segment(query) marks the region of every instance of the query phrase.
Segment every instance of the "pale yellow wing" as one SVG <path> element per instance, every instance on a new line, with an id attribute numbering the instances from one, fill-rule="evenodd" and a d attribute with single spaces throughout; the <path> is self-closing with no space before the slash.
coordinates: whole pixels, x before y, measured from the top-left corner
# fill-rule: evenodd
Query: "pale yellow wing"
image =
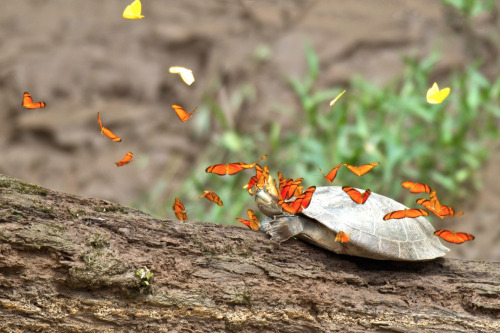
<path id="1" fill-rule="evenodd" d="M 145 16 L 141 15 L 142 7 L 140 0 L 134 0 L 131 4 L 126 7 L 123 13 L 123 17 L 127 19 L 140 19 L 144 17 Z"/>
<path id="2" fill-rule="evenodd" d="M 175 74 L 179 74 L 184 82 L 188 85 L 191 85 L 195 80 L 194 76 L 191 70 L 187 68 L 178 66 L 173 66 L 169 68 L 169 72 Z"/>
<path id="3" fill-rule="evenodd" d="M 440 90 L 436 82 L 433 85 L 427 92 L 426 98 L 428 103 L 433 104 L 439 104 L 443 102 L 447 97 L 450 93 L 451 89 L 448 87 Z"/>
<path id="4" fill-rule="evenodd" d="M 343 90 L 337 97 L 330 102 L 330 106 L 333 106 L 336 102 L 346 91 L 347 90 Z"/>

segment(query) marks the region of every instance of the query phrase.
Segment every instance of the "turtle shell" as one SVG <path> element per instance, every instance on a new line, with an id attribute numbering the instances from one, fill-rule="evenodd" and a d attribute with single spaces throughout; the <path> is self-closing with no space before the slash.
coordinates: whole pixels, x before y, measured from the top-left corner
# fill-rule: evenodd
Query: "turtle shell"
<path id="1" fill-rule="evenodd" d="M 309 206 L 303 210 L 302 214 L 321 223 L 336 233 L 343 231 L 351 236 L 349 242 L 345 243 L 333 242 L 336 248 L 332 250 L 338 253 L 354 255 L 377 259 L 392 260 L 427 260 L 443 256 L 449 251 L 434 234 L 435 229 L 425 217 L 383 220 L 386 213 L 409 208 L 394 200 L 373 192 L 364 204 L 357 204 L 338 186 L 318 187 L 313 195 Z M 332 244 L 328 244 L 330 248 Z"/>

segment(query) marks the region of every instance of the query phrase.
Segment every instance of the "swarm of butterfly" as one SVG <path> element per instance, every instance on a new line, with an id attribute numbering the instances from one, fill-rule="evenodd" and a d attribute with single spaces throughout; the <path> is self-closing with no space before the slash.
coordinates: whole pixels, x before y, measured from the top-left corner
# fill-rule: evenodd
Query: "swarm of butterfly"
<path id="1" fill-rule="evenodd" d="M 297 214 L 308 207 L 316 187 L 312 186 L 303 191 L 302 178 L 296 179 L 286 178 L 278 171 L 279 184 L 270 176 L 267 165 L 262 168 L 258 163 L 268 156 L 264 155 L 255 163 L 236 162 L 224 164 L 217 164 L 209 166 L 206 171 L 220 176 L 236 174 L 244 170 L 255 169 L 255 174 L 244 187 L 250 195 L 255 195 L 253 188 L 266 190 L 278 198 L 278 203 L 288 214 Z M 384 216 L 384 220 L 407 218 L 415 218 L 421 216 L 427 216 L 431 212 L 440 218 L 456 216 L 461 216 L 463 212 L 455 213 L 453 208 L 440 204 L 436 193 L 428 185 L 405 180 L 401 185 L 412 193 L 429 193 L 429 199 L 421 198 L 415 202 L 426 209 L 414 208 L 389 212 Z M 335 178 L 340 167 L 344 166 L 358 176 L 362 176 L 380 163 L 373 163 L 357 166 L 339 163 L 326 176 L 318 165 L 319 170 L 325 179 L 331 183 Z M 475 239 L 474 236 L 467 233 L 444 230 L 437 230 L 434 234 L 449 242 L 458 244 Z M 429 104 L 440 104 L 446 99 L 450 92 L 450 88 L 439 89 L 436 82 L 427 92 L 426 99 Z M 368 188 L 363 193 L 352 187 L 343 185 L 342 189 L 356 204 L 363 204 L 369 199 L 371 192 Z M 126 7 L 122 16 L 127 19 L 143 19 L 141 0 L 135 0 Z M 189 87 L 195 80 L 194 75 L 190 69 L 178 66 L 172 66 L 168 71 L 173 74 L 178 74 Z M 237 217 L 237 220 L 254 230 L 259 230 L 259 221 L 254 211 L 248 208 L 248 220 Z M 23 96 L 22 107 L 29 109 L 38 109 L 46 107 L 46 102 L 34 102 L 30 94 L 26 91 Z M 187 210 L 179 199 L 175 198 L 173 209 L 176 217 L 180 220 L 187 220 Z M 123 140 L 102 124 L 99 112 L 97 118 L 101 133 L 114 142 L 120 142 Z M 188 113 L 181 105 L 173 104 L 172 107 L 181 121 L 185 122 L 193 115 L 197 108 Z M 215 192 L 206 190 L 200 197 L 211 201 L 218 205 L 223 206 L 222 200 Z M 114 163 L 119 167 L 124 166 L 132 161 L 134 154 L 128 151 L 121 160 Z M 350 235 L 340 231 L 334 240 L 343 243 L 349 242 Z M 347 90 L 344 90 L 329 103 L 331 108 Z"/>

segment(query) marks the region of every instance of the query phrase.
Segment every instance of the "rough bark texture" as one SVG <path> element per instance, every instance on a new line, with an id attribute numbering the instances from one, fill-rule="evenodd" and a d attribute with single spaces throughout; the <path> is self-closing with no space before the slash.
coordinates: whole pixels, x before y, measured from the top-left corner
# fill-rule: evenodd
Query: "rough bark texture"
<path id="1" fill-rule="evenodd" d="M 394 331 L 500 331 L 500 262 L 478 262 L 443 259 L 421 263 L 384 262 L 337 255 L 295 240 L 278 245 L 259 232 L 211 223 L 159 220 L 139 211 L 101 200 L 82 198 L 45 189 L 0 175 L 0 330 L 26 332 L 111 332 L 115 331 L 156 332 L 318 332 L 379 330 Z M 154 273 L 149 287 L 143 286 L 135 271 L 145 266 Z"/>

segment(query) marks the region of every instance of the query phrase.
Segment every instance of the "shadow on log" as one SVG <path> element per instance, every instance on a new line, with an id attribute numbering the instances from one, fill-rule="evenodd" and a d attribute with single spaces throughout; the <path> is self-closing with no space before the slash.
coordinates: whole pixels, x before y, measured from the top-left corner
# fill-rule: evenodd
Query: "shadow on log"
<path id="1" fill-rule="evenodd" d="M 287 241 L 280 246 L 269 240 L 265 234 L 247 229 L 208 223 L 159 220 L 139 211 L 103 200 L 83 198 L 53 191 L 0 175 L 0 331 L 39 332 L 107 332 L 116 331 L 155 332 L 304 332 L 363 331 L 369 330 L 406 332 L 437 331 L 500 331 L 500 263 L 440 259 L 422 263 L 385 262 L 337 255 L 296 240 Z M 151 270 L 154 277 L 141 279 L 135 272 L 144 267 Z"/>

